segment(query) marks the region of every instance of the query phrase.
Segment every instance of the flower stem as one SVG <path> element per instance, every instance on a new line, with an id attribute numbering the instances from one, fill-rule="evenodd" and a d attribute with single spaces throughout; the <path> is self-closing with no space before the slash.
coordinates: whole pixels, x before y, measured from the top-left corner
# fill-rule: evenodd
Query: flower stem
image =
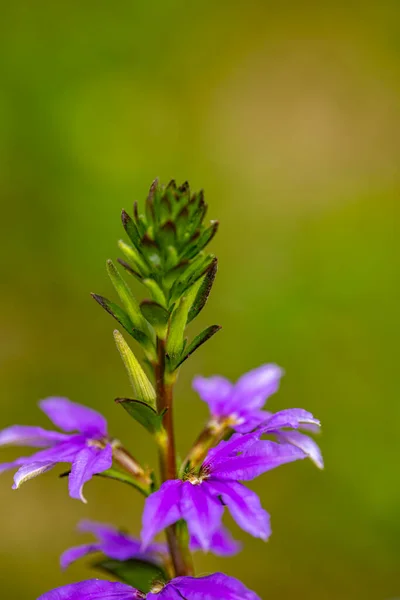
<path id="1" fill-rule="evenodd" d="M 116 443 L 113 448 L 113 457 L 118 464 L 126 471 L 131 474 L 141 487 L 145 489 L 149 490 L 152 482 L 148 472 L 143 469 L 132 455 L 124 448 Z"/>
<path id="2" fill-rule="evenodd" d="M 165 445 L 159 445 L 159 454 L 161 478 L 163 482 L 177 478 L 177 471 L 173 419 L 173 390 L 174 378 L 168 377 L 166 366 L 165 340 L 157 338 L 157 363 L 154 364 L 154 369 L 157 398 L 157 408 L 159 413 L 165 411 L 163 419 L 163 424 L 167 435 Z M 170 553 L 176 576 L 193 575 L 193 566 L 191 554 L 188 547 L 188 542 L 187 535 L 184 528 L 178 523 L 167 528 L 166 532 Z"/>
<path id="3" fill-rule="evenodd" d="M 203 462 L 210 448 L 218 444 L 226 435 L 230 430 L 230 425 L 229 420 L 217 422 L 210 421 L 205 427 L 197 439 L 184 461 L 181 468 L 181 473 L 184 473 L 186 469 L 199 467 Z"/>

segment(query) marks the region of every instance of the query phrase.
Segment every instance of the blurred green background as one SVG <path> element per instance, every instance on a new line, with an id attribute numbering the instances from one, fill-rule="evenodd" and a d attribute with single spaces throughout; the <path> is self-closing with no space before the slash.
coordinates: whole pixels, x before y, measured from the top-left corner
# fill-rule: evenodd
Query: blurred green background
<path id="1" fill-rule="evenodd" d="M 221 263 L 211 300 L 194 327 L 220 322 L 224 330 L 183 367 L 177 389 L 176 408 L 180 448 L 183 454 L 202 426 L 208 412 L 189 386 L 194 375 L 220 373 L 232 378 L 269 360 L 279 363 L 287 371 L 280 392 L 269 402 L 269 408 L 305 407 L 321 418 L 325 429 L 320 440 L 327 467 L 321 474 L 310 463 L 292 464 L 262 476 L 253 486 L 272 515 L 273 534 L 267 545 L 233 528 L 246 545 L 244 553 L 230 560 L 196 556 L 198 573 L 221 569 L 240 578 L 264 598 L 335 599 L 388 599 L 400 593 L 399 561 L 400 507 L 398 420 L 399 257 L 400 123 L 400 11 L 398 2 L 269 3 L 264 1 L 138 2 L 18 0 L 1 4 L 0 111 L 1 274 L 0 325 L 1 427 L 16 423 L 49 425 L 35 403 L 46 395 L 63 395 L 98 408 L 109 418 L 110 427 L 143 461 L 156 461 L 148 436 L 112 403 L 114 398 L 131 392 L 112 339 L 113 323 L 89 297 L 91 290 L 112 297 L 104 260 L 118 256 L 116 241 L 123 233 L 118 213 L 144 197 L 153 178 L 189 180 L 194 189 L 205 188 L 210 218 L 219 218 L 222 227 L 212 246 Z M 67 547 L 85 540 L 73 530 L 80 517 L 102 519 L 138 531 L 143 501 L 119 483 L 95 480 L 86 487 L 87 506 L 67 498 L 66 482 L 48 473 L 13 493 L 9 472 L 0 478 L 0 522 L 1 598 L 32 600 L 49 588 L 92 575 L 84 563 L 60 574 L 57 556 Z M 19 454 L 17 450 L 0 450 L 2 462 Z"/>

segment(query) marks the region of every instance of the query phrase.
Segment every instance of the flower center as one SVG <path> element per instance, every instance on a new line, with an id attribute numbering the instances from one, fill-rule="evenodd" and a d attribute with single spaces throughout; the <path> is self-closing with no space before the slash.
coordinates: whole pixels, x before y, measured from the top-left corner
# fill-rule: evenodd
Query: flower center
<path id="1" fill-rule="evenodd" d="M 231 414 L 228 420 L 228 423 L 231 425 L 240 425 L 244 423 L 245 419 L 236 413 L 232 413 L 234 414 Z"/>
<path id="2" fill-rule="evenodd" d="M 152 584 L 152 586 L 150 590 L 151 593 L 156 594 L 160 592 L 165 586 L 164 582 L 156 581 Z"/>
<path id="3" fill-rule="evenodd" d="M 87 446 L 92 447 L 103 449 L 105 448 L 108 442 L 106 439 L 101 439 L 103 440 L 97 439 L 87 439 L 86 442 Z"/>
<path id="4" fill-rule="evenodd" d="M 202 466 L 199 471 L 190 471 L 186 473 L 184 477 L 184 481 L 188 481 L 189 482 L 193 485 L 200 485 L 204 481 L 209 478 L 210 474 L 208 469 L 206 467 Z"/>

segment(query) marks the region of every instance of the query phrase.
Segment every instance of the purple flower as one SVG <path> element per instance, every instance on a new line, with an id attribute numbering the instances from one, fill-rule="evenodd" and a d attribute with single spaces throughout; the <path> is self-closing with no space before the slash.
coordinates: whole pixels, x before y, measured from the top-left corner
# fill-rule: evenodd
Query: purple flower
<path id="1" fill-rule="evenodd" d="M 87 502 L 82 493 L 83 485 L 95 475 L 109 469 L 112 464 L 112 448 L 107 435 L 107 423 L 103 416 L 89 408 L 73 402 L 65 398 L 52 397 L 41 401 L 39 405 L 41 409 L 57 427 L 68 433 L 61 433 L 32 426 L 12 426 L 0 432 L 0 445 L 11 444 L 43 448 L 29 457 L 21 457 L 9 463 L 0 464 L 0 473 L 8 469 L 19 467 L 14 477 L 13 489 L 19 488 L 21 484 L 30 479 L 53 468 L 58 463 L 68 462 L 72 464 L 71 472 L 69 476 L 69 492 L 71 497 Z"/>
<path id="2" fill-rule="evenodd" d="M 247 588 L 238 580 L 221 573 L 216 573 L 208 576 L 199 578 L 191 577 L 177 577 L 164 585 L 158 583 L 146 594 L 126 584 L 94 579 L 68 585 L 43 594 L 38 600 L 175 600 L 222 600 L 260 600 L 257 594 Z"/>
<path id="3" fill-rule="evenodd" d="M 88 520 L 82 520 L 78 527 L 79 531 L 92 533 L 98 538 L 98 542 L 85 544 L 71 548 L 65 551 L 60 558 L 61 567 L 64 569 L 77 560 L 89 554 L 97 552 L 101 552 L 110 558 L 121 561 L 135 558 L 141 560 L 147 560 L 158 563 L 162 563 L 161 556 L 169 551 L 166 544 L 157 543 L 149 545 L 145 552 L 141 548 L 141 541 L 127 534 L 120 531 L 113 526 Z"/>
<path id="4" fill-rule="evenodd" d="M 223 441 L 210 451 L 198 472 L 185 474 L 184 480 L 171 480 L 164 483 L 157 492 L 150 495 L 146 500 L 143 516 L 142 541 L 145 548 L 157 533 L 181 519 L 186 520 L 190 535 L 196 537 L 201 548 L 206 551 L 210 549 L 213 536 L 220 528 L 225 505 L 239 526 L 253 536 L 266 540 L 271 533 L 268 513 L 261 506 L 258 496 L 239 482 L 251 480 L 261 474 L 282 464 L 305 458 L 307 454 L 300 448 L 290 443 L 280 443 L 259 439 L 265 431 L 261 430 L 246 434 L 236 434 L 227 442 Z M 288 427 L 299 426 L 293 414 Z M 302 410 L 302 416 L 310 414 Z"/>
<path id="5" fill-rule="evenodd" d="M 297 431 L 285 431 L 285 428 L 299 428 L 318 433 L 320 424 L 310 413 L 301 409 L 287 409 L 274 414 L 261 409 L 269 397 L 278 390 L 283 371 L 276 364 L 266 364 L 245 374 L 234 384 L 219 375 L 208 378 L 196 377 L 193 382 L 193 386 L 203 400 L 209 405 L 211 413 L 211 424 L 224 424 L 241 433 L 247 433 L 257 428 L 261 431 L 275 435 L 277 441 L 289 443 L 302 449 L 319 468 L 323 468 L 323 462 L 320 450 L 312 438 Z M 291 422 L 287 422 L 291 414 Z"/>
<path id="6" fill-rule="evenodd" d="M 209 551 L 214 554 L 220 556 L 232 556 L 240 552 L 242 547 L 241 543 L 234 539 L 225 527 L 222 526 L 214 532 L 211 538 L 210 543 Z M 189 546 L 191 551 L 203 550 L 200 540 L 194 535 L 190 535 L 190 542 Z"/>
<path id="7" fill-rule="evenodd" d="M 321 452 L 318 446 L 310 436 L 301 433 L 296 429 L 300 428 L 314 433 L 318 433 L 320 428 L 320 422 L 312 416 L 312 414 L 302 409 L 286 409 L 271 415 L 255 430 L 262 434 L 273 434 L 279 442 L 292 444 L 302 450 L 314 463 L 318 468 L 323 469 L 324 464 Z"/>
<path id="8" fill-rule="evenodd" d="M 61 567 L 65 569 L 77 560 L 91 553 L 101 552 L 110 558 L 122 561 L 133 559 L 146 560 L 161 564 L 163 555 L 168 553 L 168 548 L 166 544 L 159 543 L 151 544 L 144 551 L 140 540 L 120 531 L 113 526 L 88 520 L 82 520 L 78 527 L 79 531 L 93 533 L 99 540 L 94 543 L 88 543 L 66 550 L 60 558 Z M 240 550 L 240 544 L 233 539 L 228 531 L 223 528 L 215 532 L 212 540 L 210 549 L 213 553 L 224 556 L 232 555 Z M 196 538 L 191 538 L 190 545 L 191 550 L 195 551 L 201 548 Z"/>
<path id="9" fill-rule="evenodd" d="M 207 378 L 197 376 L 193 381 L 193 387 L 203 401 L 209 405 L 212 421 L 218 423 L 226 423 L 236 431 L 246 434 L 268 418 L 269 413 L 261 410 L 268 398 L 278 390 L 283 371 L 276 364 L 265 364 L 245 374 L 234 384 L 222 376 L 214 376 Z"/>

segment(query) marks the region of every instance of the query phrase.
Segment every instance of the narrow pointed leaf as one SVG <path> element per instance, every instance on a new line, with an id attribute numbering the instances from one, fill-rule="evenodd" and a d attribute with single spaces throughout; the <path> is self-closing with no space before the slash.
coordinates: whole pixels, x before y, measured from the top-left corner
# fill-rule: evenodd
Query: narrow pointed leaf
<path id="1" fill-rule="evenodd" d="M 214 221 L 209 228 L 205 229 L 199 237 L 195 243 L 191 244 L 182 254 L 182 258 L 192 258 L 202 251 L 212 239 L 216 233 L 219 225 L 218 221 Z"/>
<path id="2" fill-rule="evenodd" d="M 106 558 L 92 564 L 94 568 L 114 577 L 144 593 L 150 592 L 153 582 L 158 581 L 164 582 L 167 580 L 166 575 L 162 567 L 157 564 L 148 561 L 144 561 L 136 559 L 131 559 L 122 561 Z"/>
<path id="3" fill-rule="evenodd" d="M 117 258 L 117 262 L 128 272 L 141 282 L 143 278 L 141 274 L 137 271 L 129 264 L 125 261 L 123 259 Z"/>
<path id="4" fill-rule="evenodd" d="M 166 263 L 166 266 L 168 269 L 163 278 L 163 283 L 165 288 L 170 289 L 173 287 L 179 278 L 183 277 L 183 275 L 189 266 L 189 261 L 186 259 L 179 261 L 178 256 L 176 249 L 172 247 L 168 247 L 168 255 Z"/>
<path id="5" fill-rule="evenodd" d="M 154 301 L 161 305 L 161 306 L 166 307 L 167 303 L 164 293 L 160 287 L 154 279 L 146 278 L 148 279 L 143 280 L 143 283 L 147 288 L 150 292 Z"/>
<path id="6" fill-rule="evenodd" d="M 122 240 L 118 240 L 118 245 L 120 249 L 123 253 L 129 264 L 133 269 L 135 271 L 139 272 L 143 277 L 147 276 L 149 272 L 149 268 L 145 261 L 135 248 L 126 243 Z"/>
<path id="7" fill-rule="evenodd" d="M 162 424 L 163 414 L 158 414 L 155 409 L 154 409 L 144 402 L 138 400 L 123 398 L 118 398 L 114 401 L 123 407 L 129 415 L 133 418 L 152 434 L 159 433 L 163 428 Z"/>
<path id="8" fill-rule="evenodd" d="M 148 196 L 146 200 L 146 205 L 149 204 L 152 208 L 155 220 L 159 222 L 160 205 L 161 193 L 158 177 L 152 183 L 149 190 Z"/>
<path id="9" fill-rule="evenodd" d="M 159 337 L 163 338 L 165 337 L 166 329 L 170 316 L 168 311 L 164 307 L 157 303 L 153 301 L 149 300 L 144 300 L 140 305 L 141 312 L 144 317 L 154 328 L 159 336 Z"/>
<path id="10" fill-rule="evenodd" d="M 218 325 L 214 325 L 209 327 L 202 332 L 198 335 L 193 340 L 182 354 L 178 361 L 173 365 L 173 370 L 177 369 L 184 361 L 217 332 L 222 328 Z"/>
<path id="11" fill-rule="evenodd" d="M 200 256 L 193 261 L 177 279 L 172 287 L 170 295 L 170 301 L 173 302 L 178 298 L 201 277 L 205 274 L 215 260 L 215 256 L 211 254 L 204 257 L 205 256 Z"/>
<path id="12" fill-rule="evenodd" d="M 201 190 L 200 193 L 193 197 L 191 202 L 196 206 L 192 213 L 188 223 L 187 233 L 191 236 L 197 229 L 201 224 L 206 214 L 207 210 L 207 205 L 204 200 L 204 194 Z"/>
<path id="13" fill-rule="evenodd" d="M 104 297 L 93 293 L 91 295 L 96 301 L 101 306 L 121 324 L 125 329 L 128 333 L 132 334 L 135 327 L 132 321 L 127 313 L 117 305 Z"/>
<path id="14" fill-rule="evenodd" d="M 141 492 L 146 497 L 150 495 L 152 486 L 149 487 L 149 489 L 145 489 L 139 482 L 132 477 L 126 473 L 119 470 L 113 467 L 101 472 L 94 475 L 96 477 L 100 477 L 115 480 L 129 485 L 133 487 L 137 490 Z M 71 469 L 60 474 L 58 478 L 65 478 L 70 476 Z M 154 475 L 155 474 L 151 473 L 149 478 L 153 479 Z"/>
<path id="15" fill-rule="evenodd" d="M 156 242 L 152 239 L 147 232 L 141 241 L 141 245 L 142 251 L 149 265 L 154 269 L 158 269 L 161 265 L 160 250 Z"/>
<path id="16" fill-rule="evenodd" d="M 167 278 L 168 276 L 168 271 L 175 268 L 176 266 L 179 262 L 179 256 L 177 251 L 175 247 L 173 246 L 169 246 L 166 248 L 165 255 L 165 269 L 167 272 Z"/>
<path id="17" fill-rule="evenodd" d="M 147 198 L 146 201 L 145 206 L 145 210 L 147 222 L 150 226 L 156 220 L 156 216 L 154 204 L 154 200 L 153 198 L 154 194 L 150 193 Z"/>
<path id="18" fill-rule="evenodd" d="M 96 475 L 97 476 L 122 482 L 131 486 L 142 493 L 146 497 L 150 495 L 150 489 L 146 489 L 141 485 L 139 481 L 136 480 L 132 477 L 125 473 L 114 468 L 111 468 Z"/>
<path id="19" fill-rule="evenodd" d="M 200 284 L 197 288 L 195 298 L 189 310 L 187 323 L 190 323 L 201 311 L 205 305 L 209 296 L 217 271 L 218 265 L 217 258 L 212 264 L 211 264 L 204 277 L 200 282 Z"/>
<path id="20" fill-rule="evenodd" d="M 167 195 L 163 195 L 163 196 L 160 200 L 159 210 L 160 212 L 160 222 L 163 222 L 171 217 L 172 213 L 172 203 L 170 199 L 169 199 Z"/>
<path id="21" fill-rule="evenodd" d="M 129 287 L 119 273 L 112 261 L 108 259 L 107 264 L 107 271 L 115 289 L 123 305 L 135 328 L 145 332 L 147 328 L 142 316 L 138 302 L 132 293 Z"/>
<path id="22" fill-rule="evenodd" d="M 166 351 L 170 358 L 174 361 L 180 356 L 183 350 L 184 335 L 190 304 L 190 299 L 186 297 L 182 297 L 173 311 L 171 316 L 170 323 L 166 345 Z"/>
<path id="23" fill-rule="evenodd" d="M 114 338 L 132 385 L 136 397 L 152 407 L 155 408 L 156 393 L 151 383 L 137 359 L 119 331 L 115 329 L 114 334 Z"/>
<path id="24" fill-rule="evenodd" d="M 116 304 L 101 296 L 96 294 L 91 294 L 94 299 L 111 315 L 115 318 L 134 339 L 141 345 L 148 356 L 153 357 L 155 350 L 151 341 L 147 335 L 135 327 L 127 313 Z"/>
<path id="25" fill-rule="evenodd" d="M 159 243 L 162 248 L 166 248 L 171 245 L 174 245 L 176 241 L 176 228 L 175 223 L 170 220 L 166 221 L 158 231 L 158 239 Z"/>
<path id="26" fill-rule="evenodd" d="M 184 235 L 187 230 L 189 217 L 189 211 L 187 206 L 183 206 L 176 218 L 175 222 L 176 226 L 177 238 L 182 239 Z"/>
<path id="27" fill-rule="evenodd" d="M 136 249 L 140 252 L 141 237 L 135 223 L 129 215 L 128 215 L 124 209 L 121 214 L 121 219 L 125 230 Z"/>

